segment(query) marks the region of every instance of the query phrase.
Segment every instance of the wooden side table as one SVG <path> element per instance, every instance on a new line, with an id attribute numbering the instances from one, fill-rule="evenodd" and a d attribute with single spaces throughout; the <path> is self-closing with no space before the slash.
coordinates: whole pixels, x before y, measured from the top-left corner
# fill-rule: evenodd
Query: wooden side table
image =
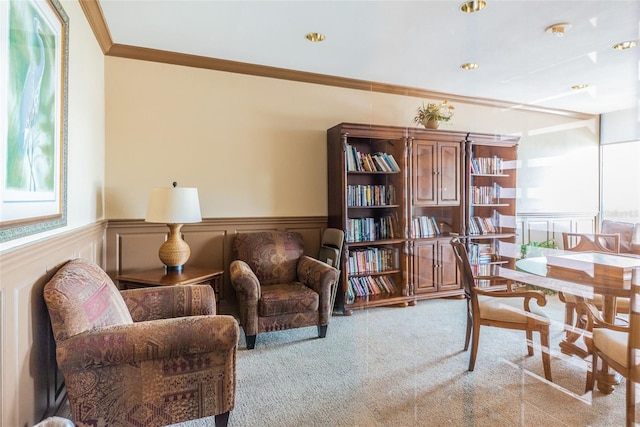
<path id="1" fill-rule="evenodd" d="M 157 286 L 187 285 L 208 284 L 215 290 L 216 302 L 219 302 L 221 297 L 223 270 L 210 268 L 196 267 L 187 266 L 180 272 L 172 271 L 168 272 L 163 268 L 139 271 L 120 275 L 116 278 L 122 290 Z"/>

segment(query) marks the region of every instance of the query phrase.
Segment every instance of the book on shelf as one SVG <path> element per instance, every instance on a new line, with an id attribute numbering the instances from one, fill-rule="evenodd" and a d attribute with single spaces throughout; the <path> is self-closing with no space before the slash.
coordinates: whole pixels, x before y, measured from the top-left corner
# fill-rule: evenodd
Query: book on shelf
<path id="1" fill-rule="evenodd" d="M 469 227 L 469 233 L 472 235 L 480 235 L 493 234 L 498 233 L 498 228 L 495 223 L 494 219 L 491 217 L 483 217 L 475 216 L 470 218 Z"/>
<path id="2" fill-rule="evenodd" d="M 434 237 L 440 235 L 440 230 L 435 217 L 429 216 L 416 216 L 412 218 L 411 227 L 411 236 L 415 238 L 421 238 Z"/>
<path id="3" fill-rule="evenodd" d="M 392 184 L 388 185 L 347 185 L 347 205 L 361 207 L 394 205 L 396 202 L 396 194 L 395 187 Z"/>
<path id="4" fill-rule="evenodd" d="M 386 215 L 388 216 L 359 218 L 351 218 L 347 219 L 346 242 L 364 242 L 382 240 L 393 239 L 398 236 L 397 231 L 396 217 L 393 215 Z"/>
<path id="5" fill-rule="evenodd" d="M 494 204 L 500 202 L 501 192 L 501 188 L 496 182 L 491 186 L 471 186 L 471 203 L 476 204 Z"/>
<path id="6" fill-rule="evenodd" d="M 488 264 L 495 260 L 497 256 L 496 247 L 498 243 L 492 242 L 494 243 L 470 243 L 468 252 L 469 258 L 470 265 Z"/>
<path id="7" fill-rule="evenodd" d="M 383 294 L 394 294 L 397 288 L 392 278 L 386 275 L 379 276 L 365 276 L 351 277 L 348 279 L 347 298 L 347 302 L 352 302 L 357 297 L 373 296 Z"/>
<path id="8" fill-rule="evenodd" d="M 347 143 L 346 148 L 346 159 L 347 171 L 388 172 L 399 172 L 400 168 L 392 154 L 380 152 L 372 153 L 374 154 L 360 152 L 353 146 Z"/>
<path id="9" fill-rule="evenodd" d="M 471 173 L 478 174 L 499 175 L 503 175 L 503 159 L 496 156 L 491 157 L 473 157 L 471 160 Z"/>
<path id="10" fill-rule="evenodd" d="M 350 250 L 347 262 L 347 274 L 356 274 L 377 273 L 397 269 L 399 265 L 399 258 L 400 252 L 398 247 L 369 247 L 365 248 L 358 248 Z"/>

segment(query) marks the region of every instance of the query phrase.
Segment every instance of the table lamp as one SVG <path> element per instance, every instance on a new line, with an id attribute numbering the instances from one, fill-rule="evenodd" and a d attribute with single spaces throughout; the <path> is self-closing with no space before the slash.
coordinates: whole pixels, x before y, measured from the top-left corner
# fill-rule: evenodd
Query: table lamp
<path id="1" fill-rule="evenodd" d="M 159 248 L 159 258 L 165 265 L 167 271 L 182 271 L 184 265 L 190 257 L 190 247 L 183 239 L 180 231 L 184 223 L 193 223 L 202 221 L 197 188 L 178 187 L 175 181 L 173 187 L 153 188 L 150 195 L 145 221 L 155 223 L 166 223 L 169 228 L 169 233 L 165 242 Z"/>

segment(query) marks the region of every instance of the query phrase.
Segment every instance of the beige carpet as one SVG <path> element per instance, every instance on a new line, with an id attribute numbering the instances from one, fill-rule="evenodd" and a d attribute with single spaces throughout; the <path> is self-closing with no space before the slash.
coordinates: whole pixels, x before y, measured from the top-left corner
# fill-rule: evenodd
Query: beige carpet
<path id="1" fill-rule="evenodd" d="M 483 426 L 623 426 L 625 411 L 624 381 L 612 395 L 596 393 L 582 397 L 587 367 L 579 358 L 569 358 L 559 353 L 558 344 L 562 336 L 563 304 L 550 295 L 547 310 L 556 322 L 552 327 L 552 384 L 544 380 L 539 349 L 533 357 L 527 357 L 524 333 L 488 327 L 482 328 L 475 372 L 467 372 L 468 352 L 462 352 L 465 322 L 464 300 L 433 300 L 420 302 L 412 308 L 379 308 L 354 312 L 352 316 L 333 316 L 326 339 L 317 339 L 315 327 L 259 335 L 255 350 L 247 351 L 242 336 L 238 356 L 236 405 L 230 416 L 229 425 L 246 427 L 261 426 Z M 213 418 L 178 424 L 182 427 L 213 426 Z M 539 336 L 534 334 L 534 342 L 539 345 Z"/>

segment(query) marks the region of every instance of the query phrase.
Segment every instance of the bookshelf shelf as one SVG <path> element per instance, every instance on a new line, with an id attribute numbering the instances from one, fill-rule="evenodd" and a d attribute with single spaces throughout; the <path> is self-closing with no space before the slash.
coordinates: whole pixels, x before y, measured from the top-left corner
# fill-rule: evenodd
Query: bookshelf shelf
<path id="1" fill-rule="evenodd" d="M 348 205 L 347 208 L 350 209 L 373 209 L 398 208 L 401 206 L 396 204 L 397 205 L 368 205 L 370 206 L 362 205 Z"/>

